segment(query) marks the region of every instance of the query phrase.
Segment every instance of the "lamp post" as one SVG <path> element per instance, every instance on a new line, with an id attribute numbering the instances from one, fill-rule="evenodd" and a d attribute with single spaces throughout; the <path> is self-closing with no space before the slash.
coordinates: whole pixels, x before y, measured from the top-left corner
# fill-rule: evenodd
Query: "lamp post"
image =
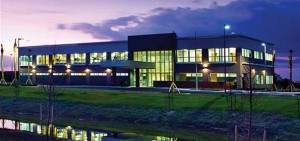
<path id="1" fill-rule="evenodd" d="M 260 44 L 264 47 L 264 91 L 266 91 L 266 76 L 267 72 L 266 67 L 266 44 L 264 43 Z"/>
<path id="2" fill-rule="evenodd" d="M 230 26 L 226 24 L 225 23 L 223 28 L 224 34 L 223 38 L 224 36 L 223 40 L 224 38 L 223 51 L 224 65 L 224 93 L 226 96 L 226 83 L 227 81 L 226 78 L 227 80 L 226 75 L 226 52 L 225 54 L 226 50 L 226 36 L 225 38 L 226 34 L 226 30 L 229 30 L 230 28 Z"/>
<path id="3" fill-rule="evenodd" d="M 20 78 L 20 72 L 19 67 L 20 69 L 19 64 L 20 66 L 19 62 L 19 59 L 18 58 L 20 57 L 16 56 L 16 62 L 18 66 L 19 76 L 19 80 Z M 16 50 L 17 52 L 18 50 L 18 49 L 20 46 L 20 40 L 25 40 L 22 38 L 17 38 L 18 42 L 18 44 Z M 16 75 L 16 71 L 15 74 Z M 16 77 L 17 76 L 15 76 L 15 77 Z"/>
<path id="4" fill-rule="evenodd" d="M 195 82 L 196 86 L 196 90 L 198 90 L 198 71 L 197 60 L 196 53 L 195 55 L 195 62 L 196 76 Z M 197 32 L 195 32 L 195 54 L 196 52 L 196 38 Z"/>

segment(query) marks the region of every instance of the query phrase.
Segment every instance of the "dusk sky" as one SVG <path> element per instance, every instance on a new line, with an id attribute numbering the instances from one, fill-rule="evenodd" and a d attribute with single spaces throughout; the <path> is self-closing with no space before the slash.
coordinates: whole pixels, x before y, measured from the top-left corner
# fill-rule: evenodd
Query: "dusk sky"
<path id="1" fill-rule="evenodd" d="M 163 33 L 176 32 L 179 37 L 194 36 L 195 31 L 199 35 L 223 35 L 223 23 L 231 24 L 231 28 L 228 34 L 232 32 L 260 39 L 275 44 L 276 56 L 276 65 L 275 72 L 286 78 L 288 75 L 288 69 L 287 56 L 290 49 L 294 49 L 294 75 L 293 80 L 300 81 L 300 61 L 300 0 L 23 0 L 0 0 L 1 10 L 1 32 L 0 41 L 3 45 L 5 50 L 6 60 L 12 60 L 9 54 L 11 54 L 15 38 L 21 37 L 25 39 L 20 42 L 21 46 L 89 42 L 93 42 L 117 40 L 126 40 L 128 35 Z M 11 62 L 5 63 L 6 69 L 10 70 Z"/>

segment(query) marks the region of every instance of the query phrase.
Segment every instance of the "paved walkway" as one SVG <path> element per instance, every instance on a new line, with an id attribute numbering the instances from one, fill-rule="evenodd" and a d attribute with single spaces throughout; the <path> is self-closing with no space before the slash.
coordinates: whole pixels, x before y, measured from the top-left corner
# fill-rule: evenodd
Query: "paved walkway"
<path id="1" fill-rule="evenodd" d="M 170 88 L 166 87 L 139 87 L 141 88 L 131 87 L 113 86 L 100 86 L 82 85 L 64 85 L 66 86 L 61 86 L 59 87 L 65 88 L 84 89 L 90 89 L 109 90 L 118 90 L 135 91 L 139 91 L 158 92 L 168 92 Z M 199 90 L 184 88 L 180 88 L 176 89 L 178 90 L 183 94 L 223 94 L 224 92 L 224 90 L 219 91 L 215 90 Z M 255 91 L 255 94 L 261 95 L 278 96 L 299 96 L 300 98 L 300 92 L 287 92 L 269 91 Z M 244 94 L 248 94 L 249 92 L 250 91 L 242 90 L 232 90 L 233 93 Z M 38 87 L 42 87 L 40 84 Z M 229 91 L 226 92 L 229 93 Z"/>

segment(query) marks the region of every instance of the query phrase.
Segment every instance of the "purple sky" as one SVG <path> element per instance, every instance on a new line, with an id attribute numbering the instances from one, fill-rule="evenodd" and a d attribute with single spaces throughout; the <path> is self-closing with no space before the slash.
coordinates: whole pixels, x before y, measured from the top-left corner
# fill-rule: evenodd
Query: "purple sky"
<path id="1" fill-rule="evenodd" d="M 225 22 L 231 25 L 231 32 L 242 34 L 274 43 L 277 54 L 276 67 L 275 71 L 284 77 L 288 77 L 288 70 L 287 57 L 289 48 L 294 50 L 294 80 L 300 81 L 300 73 L 295 73 L 300 71 L 300 50 L 298 46 L 300 45 L 300 15 L 300 0 L 60 0 L 28 0 L 20 2 L 20 0 L 0 0 L 1 10 L 1 38 L 0 42 L 4 45 L 6 58 L 12 53 L 14 38 L 22 37 L 21 46 L 53 44 L 87 42 L 118 40 L 124 40 L 130 35 L 158 33 L 162 33 L 175 31 L 180 37 L 187 36 L 193 36 L 195 32 L 200 35 L 221 35 L 223 31 L 222 26 Z M 6 63 L 6 68 L 10 69 L 11 63 Z"/>

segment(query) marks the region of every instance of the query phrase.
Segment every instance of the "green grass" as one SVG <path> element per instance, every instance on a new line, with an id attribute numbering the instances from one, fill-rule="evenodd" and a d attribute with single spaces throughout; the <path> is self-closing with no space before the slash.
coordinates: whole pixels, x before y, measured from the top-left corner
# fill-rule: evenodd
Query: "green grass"
<path id="1" fill-rule="evenodd" d="M 61 89 L 61 94 L 58 96 L 56 96 L 56 100 L 61 101 L 66 101 L 76 103 L 84 103 L 101 105 L 116 106 L 124 105 L 127 106 L 135 106 L 149 108 L 167 108 L 168 106 L 167 93 L 153 92 L 124 91 L 110 90 L 97 90 L 75 89 Z M 174 94 L 174 109 L 178 110 L 191 109 L 204 109 L 220 111 L 228 110 L 227 102 L 227 98 L 216 94 L 204 94 L 194 95 L 178 94 Z M 286 97 L 264 96 L 260 96 L 253 99 L 257 100 L 254 110 L 257 112 L 266 112 L 285 115 L 292 117 L 298 117 L 297 100 L 295 97 Z M 45 99 L 46 97 L 44 90 L 42 88 L 24 87 L 20 87 L 19 92 L 19 98 L 40 99 Z M 0 97 L 15 97 L 16 90 L 15 87 L 4 86 L 0 86 Z M 242 97 L 238 96 L 237 99 L 238 103 L 240 103 Z"/>

